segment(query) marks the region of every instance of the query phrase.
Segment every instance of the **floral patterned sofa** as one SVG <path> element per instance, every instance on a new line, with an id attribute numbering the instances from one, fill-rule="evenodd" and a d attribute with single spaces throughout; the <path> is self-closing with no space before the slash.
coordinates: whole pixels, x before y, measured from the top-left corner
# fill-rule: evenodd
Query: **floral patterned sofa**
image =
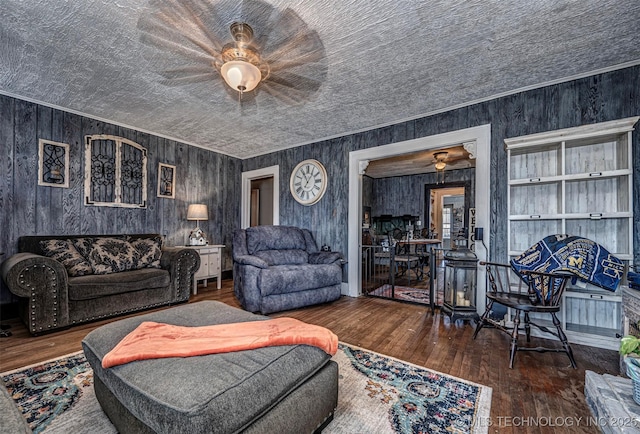
<path id="1" fill-rule="evenodd" d="M 162 237 L 156 233 L 127 235 L 26 236 L 18 238 L 18 252 L 2 263 L 0 272 L 10 291 L 20 299 L 20 315 L 32 334 L 51 331 L 73 325 L 160 306 L 185 302 L 189 299 L 193 275 L 200 265 L 200 258 L 194 249 L 162 246 Z"/>

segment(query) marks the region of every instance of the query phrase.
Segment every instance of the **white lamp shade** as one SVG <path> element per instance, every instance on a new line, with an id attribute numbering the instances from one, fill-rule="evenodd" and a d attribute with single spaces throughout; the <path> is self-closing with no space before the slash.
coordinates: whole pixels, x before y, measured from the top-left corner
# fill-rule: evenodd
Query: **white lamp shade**
<path id="1" fill-rule="evenodd" d="M 242 92 L 247 92 L 253 90 L 259 83 L 261 79 L 261 73 L 258 67 L 248 62 L 239 60 L 233 60 L 223 64 L 221 68 L 221 74 L 227 84 L 235 90 Z"/>
<path id="2" fill-rule="evenodd" d="M 187 220 L 195 220 L 199 221 L 202 220 L 208 220 L 208 210 L 206 204 L 190 204 L 188 207 Z"/>

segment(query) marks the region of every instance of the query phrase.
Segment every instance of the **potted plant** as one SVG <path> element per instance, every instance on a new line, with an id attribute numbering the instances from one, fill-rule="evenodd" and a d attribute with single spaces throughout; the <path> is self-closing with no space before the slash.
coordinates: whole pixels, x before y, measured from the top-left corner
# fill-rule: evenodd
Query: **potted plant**
<path id="1" fill-rule="evenodd" d="M 624 361 L 626 366 L 627 374 L 632 380 L 633 388 L 633 397 L 635 402 L 640 405 L 640 338 L 635 336 L 628 335 L 621 338 L 619 353 L 624 357 Z"/>

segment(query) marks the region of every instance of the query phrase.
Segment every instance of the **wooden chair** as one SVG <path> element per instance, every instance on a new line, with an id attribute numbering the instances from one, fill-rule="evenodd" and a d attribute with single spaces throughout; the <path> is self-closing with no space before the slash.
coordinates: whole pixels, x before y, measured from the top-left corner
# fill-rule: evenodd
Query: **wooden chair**
<path id="1" fill-rule="evenodd" d="M 430 275 L 431 269 L 431 251 L 432 245 L 426 244 L 417 244 L 415 247 L 415 252 L 418 257 L 420 261 L 419 265 L 421 276 L 422 279 L 426 274 L 427 279 Z"/>
<path id="2" fill-rule="evenodd" d="M 473 337 L 475 339 L 482 328 L 487 325 L 495 327 L 511 336 L 510 359 L 509 367 L 513 368 L 516 351 L 559 352 L 564 352 L 568 355 L 572 367 L 577 368 L 573 353 L 559 320 L 556 315 L 560 308 L 560 304 L 567 282 L 573 275 L 559 272 L 550 273 L 534 271 L 522 271 L 528 282 L 526 283 L 513 272 L 510 265 L 488 262 L 480 262 L 481 266 L 486 266 L 489 286 L 486 296 L 487 300 L 486 309 L 476 327 Z M 524 329 L 527 341 L 530 342 L 531 325 L 544 332 L 553 335 L 561 341 L 563 348 L 539 347 L 523 347 L 518 345 L 521 313 L 524 313 Z M 513 310 L 513 323 L 511 327 L 505 325 L 500 321 L 489 317 L 494 303 L 499 303 Z M 556 330 L 554 331 L 541 324 L 534 323 L 530 317 L 531 313 L 549 314 Z"/>
<path id="3" fill-rule="evenodd" d="M 410 278 L 409 274 L 412 270 L 415 274 L 417 279 L 421 280 L 423 276 L 422 270 L 420 266 L 420 257 L 414 252 L 411 251 L 411 246 L 400 242 L 404 237 L 403 233 L 398 233 L 396 228 L 394 231 L 389 233 L 390 252 L 392 253 L 391 261 L 394 267 L 393 271 L 397 277 L 406 274 Z"/>

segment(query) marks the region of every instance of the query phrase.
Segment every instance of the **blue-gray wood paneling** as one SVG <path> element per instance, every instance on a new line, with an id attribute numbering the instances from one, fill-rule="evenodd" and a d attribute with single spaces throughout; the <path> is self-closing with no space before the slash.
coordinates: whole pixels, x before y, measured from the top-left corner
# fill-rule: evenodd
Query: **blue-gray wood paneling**
<path id="1" fill-rule="evenodd" d="M 640 115 L 640 65 L 503 97 L 438 114 L 243 160 L 233 158 L 163 138 L 0 95 L 0 199 L 0 251 L 6 256 L 15 252 L 16 240 L 19 235 L 96 233 L 157 232 L 166 236 L 167 244 L 184 244 L 193 224 L 185 220 L 188 203 L 207 203 L 212 219 L 201 224 L 211 242 L 226 244 L 223 269 L 230 270 L 231 233 L 240 223 L 240 199 L 238 192 L 242 172 L 280 164 L 280 223 L 313 229 L 319 244 L 328 244 L 335 250 L 347 253 L 348 183 L 348 160 L 349 152 L 490 123 L 492 127 L 491 154 L 491 259 L 503 259 L 506 254 L 506 165 L 505 138 Z M 83 206 L 84 152 L 84 136 L 90 134 L 111 134 L 131 138 L 149 151 L 148 180 L 148 208 L 143 210 Z M 66 189 L 37 186 L 37 144 L 39 137 L 70 144 L 70 187 Z M 309 208 L 298 204 L 289 193 L 289 176 L 295 165 L 305 158 L 316 158 L 326 166 L 330 185 L 321 201 Z M 158 161 L 176 165 L 176 199 L 156 198 Z M 640 197 L 640 140 L 638 132 L 633 132 L 634 198 Z M 634 202 L 634 262 L 640 265 L 640 199 Z M 0 302 L 6 301 L 8 292 L 4 287 L 0 293 Z"/>
<path id="2" fill-rule="evenodd" d="M 372 196 L 371 205 L 373 218 L 385 214 L 396 216 L 408 215 L 417 216 L 427 225 L 425 214 L 425 185 L 432 185 L 437 184 L 437 178 L 435 172 L 421 175 L 402 176 L 374 179 L 372 183 Z M 448 183 L 463 181 L 470 181 L 471 185 L 469 201 L 470 207 L 474 207 L 475 201 L 475 168 L 445 171 L 445 181 L 441 186 L 446 188 Z"/>
<path id="3" fill-rule="evenodd" d="M 518 93 L 434 115 L 291 149 L 243 160 L 242 171 L 253 170 L 280 163 L 280 223 L 310 228 L 321 243 L 329 244 L 335 249 L 347 253 L 348 173 L 348 154 L 352 151 L 468 128 L 490 123 L 492 128 L 491 151 L 491 231 L 490 235 L 491 244 L 490 259 L 502 259 L 506 258 L 507 179 L 505 138 L 571 127 L 640 115 L 640 65 L 585 78 Z M 321 201 L 308 208 L 296 203 L 289 192 L 288 181 L 292 168 L 304 158 L 315 158 L 325 164 L 330 180 L 328 189 Z M 640 197 L 640 154 L 639 135 L 637 131 L 633 133 L 634 177 L 634 198 Z M 634 262 L 640 266 L 640 199 L 634 202 Z"/>
<path id="4" fill-rule="evenodd" d="M 241 161 L 235 158 L 141 132 L 6 96 L 0 96 L 0 236 L 0 252 L 4 252 L 1 261 L 16 252 L 18 237 L 24 235 L 159 233 L 164 235 L 166 245 L 184 245 L 195 222 L 186 221 L 187 206 L 191 203 L 207 203 L 211 219 L 200 224 L 211 243 L 227 245 L 223 258 L 223 270 L 231 270 L 231 233 L 239 225 L 240 203 L 237 192 L 241 176 Z M 111 134 L 135 141 L 148 150 L 147 181 L 147 209 L 84 206 L 84 136 L 92 134 Z M 38 142 L 41 138 L 69 144 L 70 162 L 70 178 L 69 189 L 37 185 L 38 159 Z M 176 166 L 176 199 L 157 198 L 157 171 L 159 161 Z M 0 305 L 14 300 L 3 283 L 0 292 Z"/>

